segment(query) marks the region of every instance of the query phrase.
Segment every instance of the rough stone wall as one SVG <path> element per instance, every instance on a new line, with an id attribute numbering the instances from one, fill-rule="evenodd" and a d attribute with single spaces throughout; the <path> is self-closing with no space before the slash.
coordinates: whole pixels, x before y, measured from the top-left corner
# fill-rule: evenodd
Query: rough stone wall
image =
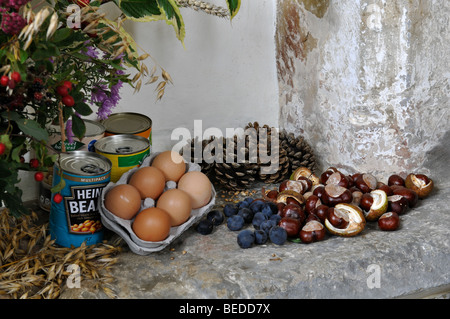
<path id="1" fill-rule="evenodd" d="M 403 173 L 420 170 L 426 158 L 426 152 L 441 143 L 445 133 L 450 130 L 449 92 L 450 62 L 450 44 L 449 27 L 450 1 L 446 0 L 278 0 L 276 30 L 277 67 L 280 97 L 280 127 L 303 134 L 315 149 L 322 170 L 330 166 L 340 167 L 350 173 L 356 171 L 371 172 L 380 177 L 385 177 L 391 173 Z"/>

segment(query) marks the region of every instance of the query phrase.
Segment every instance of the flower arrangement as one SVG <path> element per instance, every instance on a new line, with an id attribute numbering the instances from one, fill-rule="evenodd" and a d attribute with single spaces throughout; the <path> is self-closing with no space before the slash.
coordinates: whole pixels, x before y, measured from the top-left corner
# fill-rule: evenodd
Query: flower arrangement
<path id="1" fill-rule="evenodd" d="M 221 17 L 233 18 L 240 9 L 240 0 L 226 0 L 227 10 L 198 0 L 113 0 L 96 1 L 82 0 L 44 0 L 36 4 L 28 0 L 0 0 L 0 201 L 15 217 L 30 213 L 21 201 L 22 191 L 17 185 L 20 181 L 18 171 L 35 171 L 35 180 L 41 181 L 44 173 L 58 160 L 58 153 L 49 152 L 48 141 L 51 125 L 60 126 L 62 151 L 64 152 L 66 138 L 69 144 L 74 137 L 82 139 L 86 130 L 83 118 L 95 114 L 99 120 L 106 119 L 120 100 L 120 89 L 126 84 L 138 91 L 146 84 L 156 84 L 156 100 L 162 99 L 167 84 L 173 83 L 169 73 L 157 63 L 149 53 L 143 51 L 124 28 L 122 23 L 127 19 L 139 22 L 165 20 L 174 30 L 176 37 L 183 43 L 186 29 L 179 8 L 188 7 Z M 122 12 L 116 19 L 109 19 L 101 7 L 107 2 L 113 2 Z M 59 192 L 65 185 L 56 185 L 51 192 Z M 23 158 L 27 152 L 33 156 L 27 163 Z"/>

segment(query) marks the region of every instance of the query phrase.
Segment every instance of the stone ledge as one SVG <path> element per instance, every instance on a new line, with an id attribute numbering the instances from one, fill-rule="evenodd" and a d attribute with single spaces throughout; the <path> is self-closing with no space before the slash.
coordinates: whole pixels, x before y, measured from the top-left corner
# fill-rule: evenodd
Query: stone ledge
<path id="1" fill-rule="evenodd" d="M 394 232 L 383 232 L 377 229 L 376 223 L 369 223 L 364 231 L 358 236 L 351 238 L 328 236 L 326 240 L 308 245 L 289 242 L 279 247 L 271 243 L 242 250 L 236 243 L 237 232 L 230 232 L 224 223 L 216 228 L 210 236 L 198 235 L 192 227 L 169 247 L 162 251 L 148 256 L 140 256 L 128 251 L 121 254 L 112 272 L 116 279 L 114 290 L 119 298 L 139 299 L 144 298 L 231 298 L 402 298 L 422 298 L 438 294 L 439 297 L 447 298 L 450 285 L 450 244 L 448 233 L 450 222 L 447 205 L 450 199 L 450 192 L 437 187 L 431 196 L 401 217 L 401 229 Z M 88 284 L 83 284 L 81 289 L 64 289 L 61 298 L 107 298 L 105 294 L 92 291 Z M 378 269 L 380 274 L 379 287 L 373 287 L 373 275 Z"/>

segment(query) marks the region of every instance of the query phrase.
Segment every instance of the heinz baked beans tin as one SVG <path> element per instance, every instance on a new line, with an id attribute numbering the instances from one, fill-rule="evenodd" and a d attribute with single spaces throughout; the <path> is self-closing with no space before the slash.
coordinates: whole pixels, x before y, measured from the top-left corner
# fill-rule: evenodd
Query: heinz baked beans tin
<path id="1" fill-rule="evenodd" d="M 127 112 L 121 113 L 113 113 L 106 119 L 102 123 L 105 128 L 105 136 L 108 136 L 122 134 L 129 134 L 141 136 L 149 139 L 150 145 L 150 149 L 152 144 L 152 120 L 145 115 L 139 113 Z"/>
<path id="2" fill-rule="evenodd" d="M 56 239 L 55 243 L 65 247 L 73 246 L 78 247 L 84 242 L 88 245 L 99 243 L 103 241 L 103 229 L 99 209 L 99 201 L 103 188 L 110 182 L 111 168 L 112 166 L 110 160 L 96 153 L 83 151 L 74 151 L 60 154 L 60 159 L 54 166 L 53 186 L 58 185 L 63 178 L 65 185 L 60 192 L 63 199 L 60 203 L 56 203 L 52 199 L 51 204 L 49 226 L 52 239 Z"/>
<path id="3" fill-rule="evenodd" d="M 145 158 L 149 156 L 150 152 L 150 147 L 149 140 L 142 136 L 126 134 L 122 134 L 116 135 L 107 136 L 99 140 L 94 144 L 95 152 L 109 159 L 112 163 L 111 176 L 111 182 L 117 182 L 122 175 L 124 173 L 133 168 L 141 165 Z"/>

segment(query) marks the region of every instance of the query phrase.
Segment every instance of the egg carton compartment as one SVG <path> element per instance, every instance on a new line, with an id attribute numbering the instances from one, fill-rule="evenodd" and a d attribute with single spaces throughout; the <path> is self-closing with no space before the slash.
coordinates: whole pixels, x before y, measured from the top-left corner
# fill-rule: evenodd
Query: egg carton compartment
<path id="1" fill-rule="evenodd" d="M 132 224 L 134 220 L 126 220 L 115 215 L 106 208 L 104 203 L 105 197 L 109 190 L 115 186 L 121 184 L 127 184 L 133 173 L 141 167 L 150 166 L 153 159 L 160 153 L 155 153 L 145 159 L 140 167 L 136 167 L 123 174 L 117 182 L 110 182 L 103 190 L 100 201 L 100 212 L 102 224 L 107 228 L 123 238 L 131 250 L 135 253 L 141 255 L 147 255 L 161 250 L 165 248 L 177 238 L 186 230 L 201 219 L 206 213 L 210 211 L 215 204 L 216 192 L 211 182 L 212 193 L 210 202 L 206 205 L 200 208 L 192 210 L 189 219 L 184 223 L 178 226 L 171 227 L 169 235 L 165 240 L 153 242 L 149 241 L 145 241 L 136 236 L 132 228 Z M 141 201 L 141 210 L 155 206 L 155 201 L 150 198 Z M 201 171 L 200 165 L 186 162 L 186 173 L 192 171 Z M 178 185 L 173 181 L 167 181 L 164 191 L 174 188 Z"/>

